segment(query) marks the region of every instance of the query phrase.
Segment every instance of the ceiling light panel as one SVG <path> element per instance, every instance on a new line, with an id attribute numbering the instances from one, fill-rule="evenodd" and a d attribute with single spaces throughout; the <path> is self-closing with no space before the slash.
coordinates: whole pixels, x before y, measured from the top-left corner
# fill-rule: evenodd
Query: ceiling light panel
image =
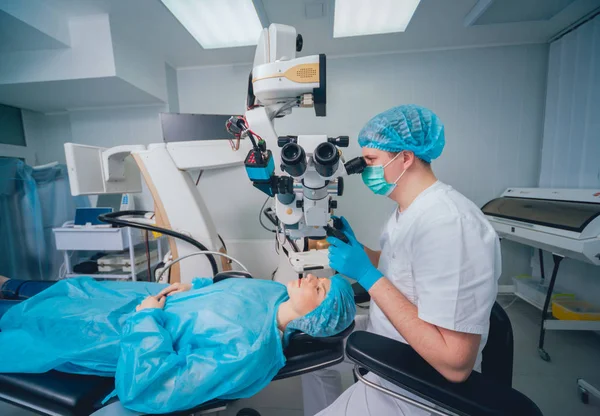
<path id="1" fill-rule="evenodd" d="M 160 0 L 200 44 L 206 49 L 224 48 L 256 45 L 260 36 L 262 25 L 252 0 Z"/>
<path id="2" fill-rule="evenodd" d="M 335 0 L 334 27 L 334 38 L 368 35 L 402 32 L 405 31 L 414 13 L 421 0 Z"/>

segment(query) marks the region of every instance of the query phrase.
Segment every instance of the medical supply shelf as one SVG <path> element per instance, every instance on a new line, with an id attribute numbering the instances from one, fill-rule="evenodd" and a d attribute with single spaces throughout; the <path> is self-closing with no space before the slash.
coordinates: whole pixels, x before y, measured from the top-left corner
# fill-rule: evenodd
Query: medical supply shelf
<path id="1" fill-rule="evenodd" d="M 543 280 L 524 276 L 518 276 L 513 279 L 515 286 L 515 290 L 514 295 L 533 306 L 542 311 L 545 297 L 549 286 L 543 285 Z M 544 319 L 543 328 L 547 330 L 579 330 L 600 331 L 600 320 L 569 320 L 559 319 L 549 316 L 551 309 L 547 310 L 548 317 Z M 565 293 L 556 286 L 550 301 L 575 301 L 574 295 Z M 542 298 L 540 303 L 540 293 L 542 290 L 545 292 L 541 294 Z"/>
<path id="2" fill-rule="evenodd" d="M 527 285 L 522 284 L 518 284 L 515 277 L 515 290 L 514 295 L 535 307 L 541 311 L 541 323 L 538 347 L 538 352 L 541 358 L 546 361 L 550 361 L 550 355 L 544 350 L 545 330 L 570 330 L 593 331 L 600 331 L 600 321 L 596 320 L 562 320 L 552 317 L 550 307 L 553 299 L 573 299 L 573 296 L 565 293 L 559 293 L 557 297 L 553 297 L 559 267 L 564 257 L 553 253 L 554 265 L 548 286 L 543 285 L 544 290 L 546 291 L 543 304 L 539 304 L 539 297 L 532 294 L 531 288 L 527 289 Z M 539 251 L 541 278 L 541 282 L 545 282 L 546 278 L 543 266 L 543 254 L 541 248 Z"/>
<path id="3" fill-rule="evenodd" d="M 520 275 L 512 278 L 515 288 L 515 295 L 538 309 L 542 310 L 547 294 L 548 286 L 544 284 L 544 280 L 540 278 L 536 278 L 526 275 Z M 552 300 L 559 298 L 565 298 L 574 299 L 576 295 L 568 293 L 557 285 L 556 284 L 552 296 Z"/>
<path id="4" fill-rule="evenodd" d="M 147 270 L 145 266 L 137 268 L 135 258 L 135 247 L 145 241 L 144 231 L 127 227 L 114 228 L 108 227 L 70 227 L 53 228 L 57 249 L 63 252 L 67 278 L 85 276 L 90 276 L 102 279 L 130 279 L 136 282 L 138 274 Z M 121 251 L 129 250 L 129 256 L 131 271 L 122 273 L 104 273 L 84 274 L 74 273 L 69 253 L 75 251 L 98 251 L 102 252 Z M 150 264 L 152 270 L 158 265 L 164 256 L 162 241 L 164 237 L 154 238 L 150 232 L 148 233 L 149 242 L 157 241 L 158 260 Z"/>

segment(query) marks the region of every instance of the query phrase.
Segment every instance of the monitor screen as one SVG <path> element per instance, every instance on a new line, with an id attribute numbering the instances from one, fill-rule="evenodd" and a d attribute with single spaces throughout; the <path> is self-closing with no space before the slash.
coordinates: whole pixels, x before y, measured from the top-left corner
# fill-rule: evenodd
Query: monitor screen
<path id="1" fill-rule="evenodd" d="M 98 216 L 104 214 L 113 212 L 113 209 L 108 207 L 100 207 L 96 208 L 77 208 L 75 216 L 74 225 L 79 226 L 92 225 L 96 225 L 105 224 L 98 219 Z"/>
<path id="2" fill-rule="evenodd" d="M 160 115 L 163 134 L 163 139 L 165 143 L 186 141 L 209 140 L 217 140 L 221 139 L 228 140 L 234 138 L 226 129 L 226 123 L 232 115 L 216 115 L 194 114 L 162 113 Z"/>

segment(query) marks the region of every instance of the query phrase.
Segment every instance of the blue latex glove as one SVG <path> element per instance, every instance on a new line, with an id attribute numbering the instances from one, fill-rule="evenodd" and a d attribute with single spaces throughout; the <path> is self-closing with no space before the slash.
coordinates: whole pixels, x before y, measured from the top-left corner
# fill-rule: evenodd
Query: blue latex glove
<path id="1" fill-rule="evenodd" d="M 355 280 L 368 291 L 383 275 L 371 262 L 362 245 L 356 239 L 353 235 L 346 234 L 351 243 L 347 244 L 334 237 L 326 238 L 330 244 L 329 251 L 329 261 L 330 267 L 338 272 Z"/>
<path id="2" fill-rule="evenodd" d="M 340 217 L 332 216 L 332 218 L 336 218 L 340 220 L 341 220 L 343 226 L 341 230 L 348 237 L 353 237 L 356 239 L 355 233 L 354 232 L 347 220 L 342 216 Z"/>

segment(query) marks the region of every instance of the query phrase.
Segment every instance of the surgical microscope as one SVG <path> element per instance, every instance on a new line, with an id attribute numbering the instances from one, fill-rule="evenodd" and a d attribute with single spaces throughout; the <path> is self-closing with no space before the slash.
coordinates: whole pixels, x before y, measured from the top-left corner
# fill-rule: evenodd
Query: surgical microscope
<path id="1" fill-rule="evenodd" d="M 367 165 L 362 156 L 346 161 L 341 151 L 349 145 L 349 136 L 330 137 L 319 135 L 277 136 L 274 127 L 274 120 L 290 114 L 295 107 L 314 108 L 317 117 L 326 116 L 326 56 L 322 54 L 296 58 L 296 53 L 301 51 L 303 43 L 302 37 L 293 27 L 276 24 L 262 30 L 257 48 L 252 71 L 249 77 L 246 110 L 244 117 L 231 117 L 227 124 L 228 129 L 237 139 L 248 138 L 253 144 L 244 162 L 247 174 L 255 187 L 274 199 L 274 211 L 267 209 L 266 214 L 292 247 L 297 247 L 292 241 L 306 238 L 321 239 L 331 235 L 347 241 L 337 221 L 331 221 L 332 211 L 338 207 L 334 197 L 343 195 L 343 176 L 361 173 Z M 290 264 L 297 273 L 328 266 L 326 250 L 313 250 L 302 252 L 296 248 L 289 256 Z M 282 148 L 279 164 L 281 174 L 276 174 L 274 156 L 267 144 Z"/>

